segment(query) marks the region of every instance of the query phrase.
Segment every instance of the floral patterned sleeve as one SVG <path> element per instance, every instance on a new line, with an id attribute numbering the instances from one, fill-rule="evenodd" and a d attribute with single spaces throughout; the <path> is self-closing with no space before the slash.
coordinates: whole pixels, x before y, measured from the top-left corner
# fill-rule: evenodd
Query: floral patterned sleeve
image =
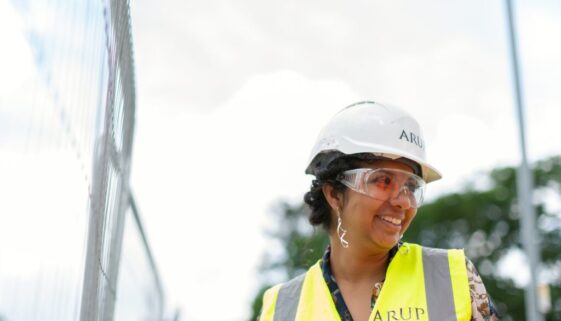
<path id="1" fill-rule="evenodd" d="M 500 321 L 500 317 L 494 306 L 490 297 L 487 292 L 479 274 L 470 260 L 466 258 L 466 265 L 470 290 L 470 294 L 472 303 L 472 321 Z"/>

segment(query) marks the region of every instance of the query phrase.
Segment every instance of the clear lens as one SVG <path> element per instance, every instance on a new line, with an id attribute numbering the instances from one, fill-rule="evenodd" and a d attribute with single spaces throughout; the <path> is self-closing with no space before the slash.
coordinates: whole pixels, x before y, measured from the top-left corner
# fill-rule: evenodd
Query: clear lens
<path id="1" fill-rule="evenodd" d="M 422 204 L 423 200 L 424 191 L 426 183 L 422 178 L 409 172 L 396 169 L 377 168 L 379 169 L 362 168 L 346 171 L 340 174 L 338 180 L 350 188 L 375 199 L 384 201 L 398 197 L 406 197 L 410 203 L 411 207 L 417 208 Z"/>

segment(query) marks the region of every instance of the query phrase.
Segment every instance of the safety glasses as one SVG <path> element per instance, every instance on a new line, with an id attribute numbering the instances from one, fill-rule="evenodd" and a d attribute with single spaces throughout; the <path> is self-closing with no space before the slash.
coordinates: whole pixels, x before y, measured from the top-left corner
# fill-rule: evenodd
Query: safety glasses
<path id="1" fill-rule="evenodd" d="M 373 169 L 369 168 L 360 168 L 342 172 L 337 176 L 337 180 L 353 190 L 375 199 L 384 201 L 398 197 L 402 194 L 409 202 L 411 207 L 415 208 L 419 208 L 423 202 L 424 192 L 426 184 L 422 178 L 412 173 L 396 169 L 380 168 Z"/>

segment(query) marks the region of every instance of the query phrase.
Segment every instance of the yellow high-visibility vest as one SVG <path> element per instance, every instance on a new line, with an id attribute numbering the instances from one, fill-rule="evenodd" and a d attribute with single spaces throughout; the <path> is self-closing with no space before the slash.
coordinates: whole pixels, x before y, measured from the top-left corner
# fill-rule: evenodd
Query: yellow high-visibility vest
<path id="1" fill-rule="evenodd" d="M 404 243 L 391 261 L 386 272 L 386 279 L 368 321 L 471 321 L 471 301 L 464 254 L 463 250 L 445 250 L 422 247 L 416 244 Z M 304 274 L 286 283 L 275 286 L 267 290 L 264 295 L 262 312 L 259 321 L 341 321 L 318 262 Z"/>

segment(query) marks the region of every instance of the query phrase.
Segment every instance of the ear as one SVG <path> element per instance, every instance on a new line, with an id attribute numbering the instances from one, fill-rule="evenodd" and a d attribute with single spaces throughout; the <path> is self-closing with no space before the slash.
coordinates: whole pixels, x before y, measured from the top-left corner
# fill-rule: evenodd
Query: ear
<path id="1" fill-rule="evenodd" d="M 342 208 L 343 202 L 342 196 L 343 197 L 342 193 L 337 192 L 333 186 L 334 185 L 332 185 L 328 183 L 322 186 L 322 191 L 324 195 L 325 198 L 329 204 L 331 208 L 335 211 L 338 209 Z"/>

